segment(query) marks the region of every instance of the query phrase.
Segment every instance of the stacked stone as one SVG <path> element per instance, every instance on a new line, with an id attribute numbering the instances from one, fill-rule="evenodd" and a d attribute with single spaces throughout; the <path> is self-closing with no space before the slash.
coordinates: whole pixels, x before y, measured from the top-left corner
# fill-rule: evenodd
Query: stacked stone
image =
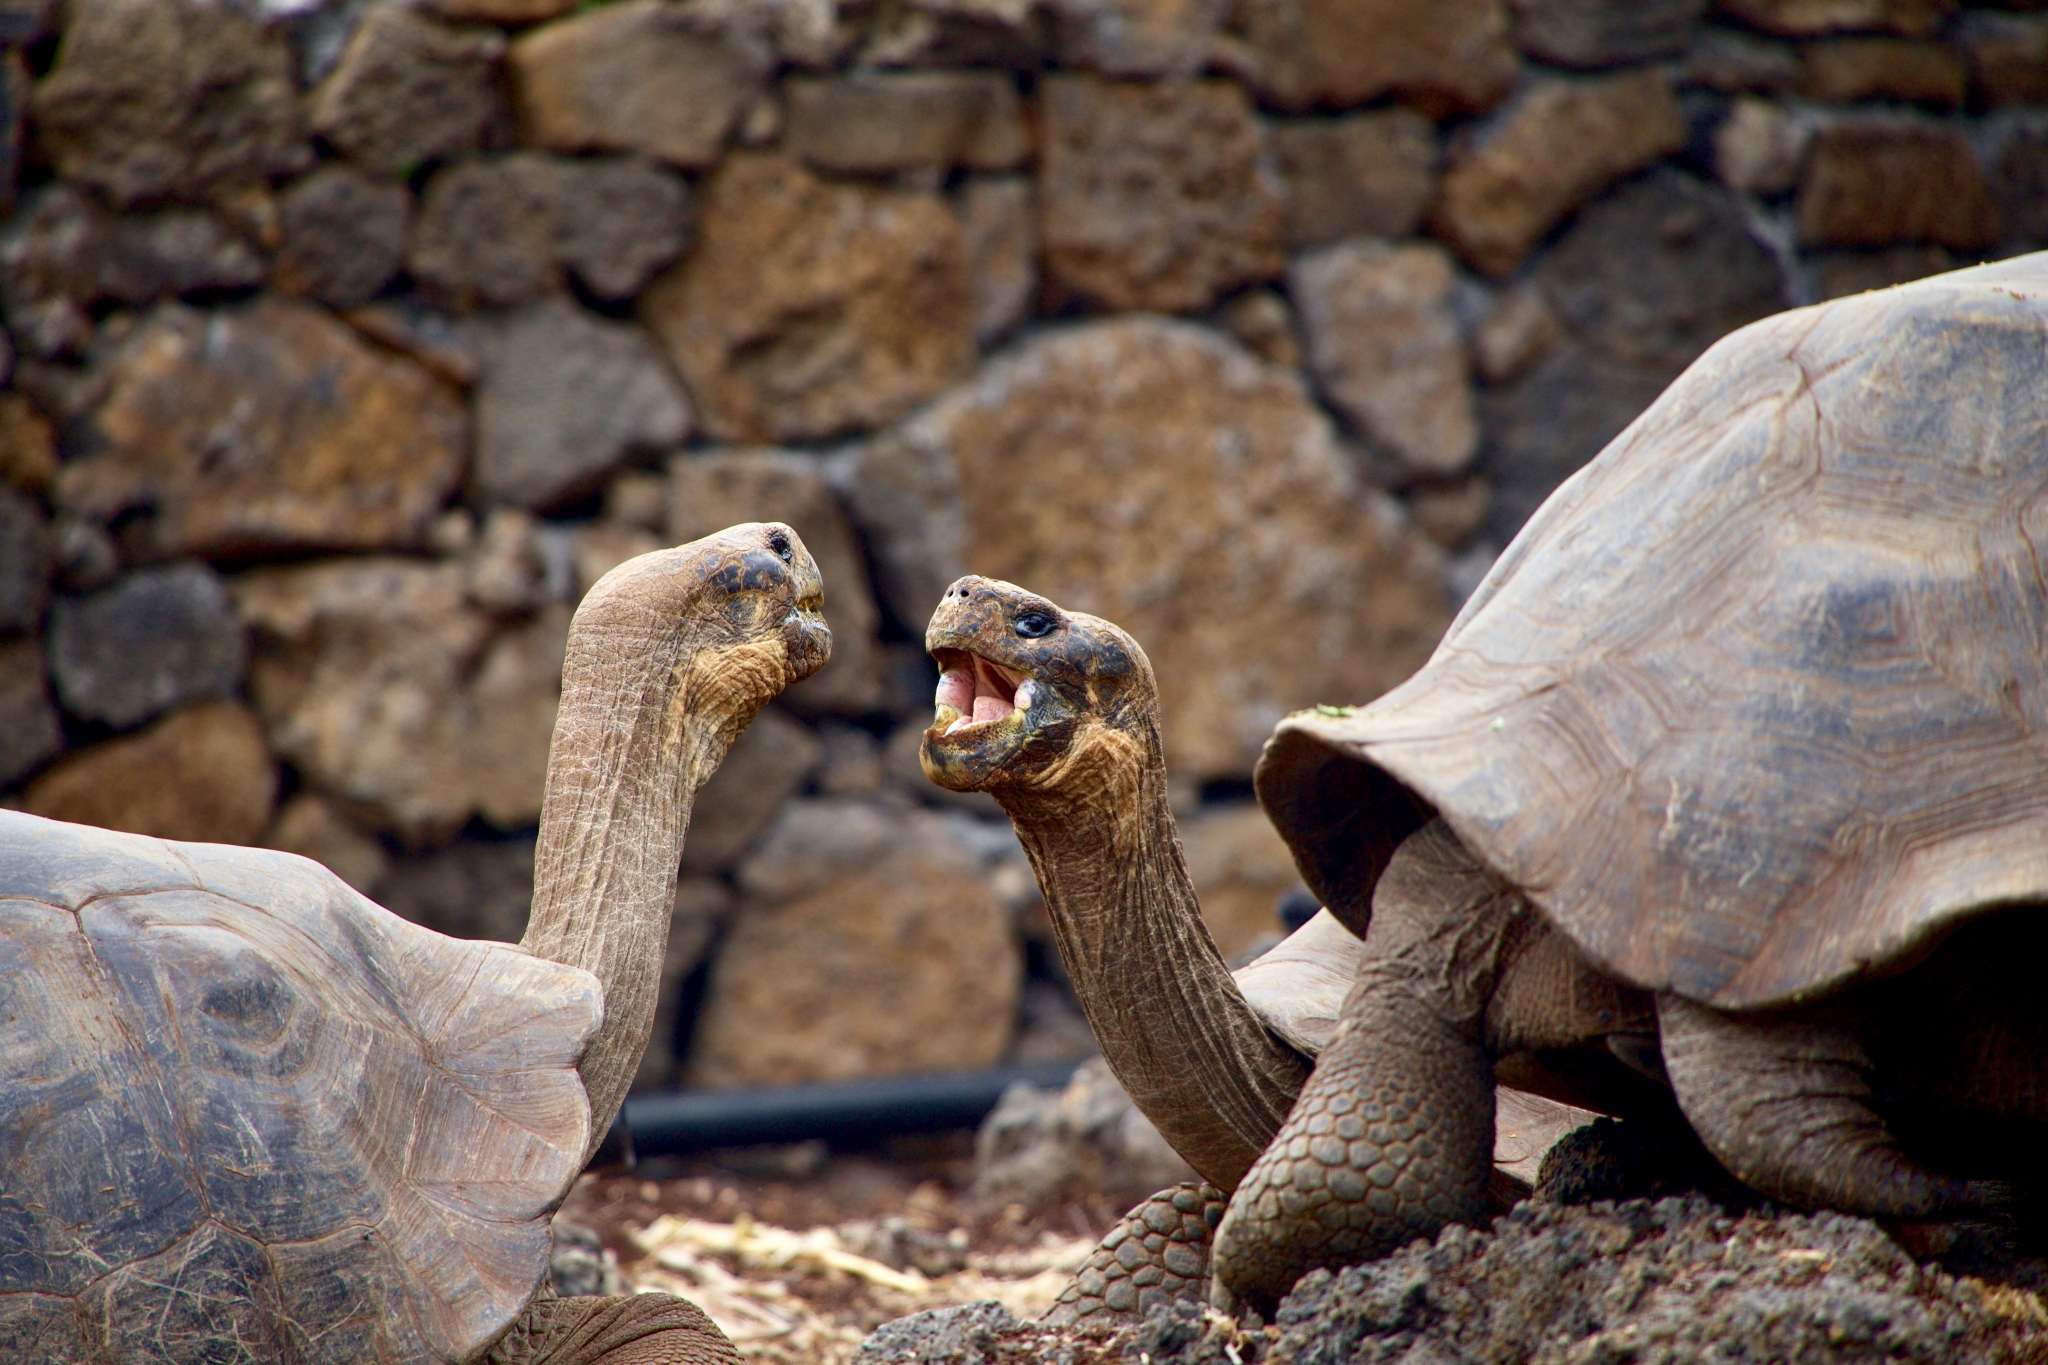
<path id="1" fill-rule="evenodd" d="M 930 789 L 914 759 L 933 675 L 916 642 L 942 587 L 966 570 L 1008 578 L 1130 626 L 1155 661 L 1191 861 L 1226 953 L 1266 935 L 1293 870 L 1244 794 L 1260 740 L 1287 709 L 1370 697 L 1420 664 L 1460 599 L 1533 507 L 1719 335 L 1786 305 L 1898 281 L 2048 240 L 2048 15 L 1930 0 L 1669 0 L 440 0 L 257 4 L 154 0 L 0 1 L 0 799 L 36 812 L 178 838 L 263 843 L 309 854 L 401 912 L 456 933 L 517 937 L 531 890 L 532 845 L 569 613 L 592 581 L 628 556 L 755 517 L 794 523 L 825 569 L 835 661 L 764 714 L 701 799 L 681 879 L 650 1084 L 755 1085 L 984 1064 L 1082 1047 L 1026 868 L 994 807 Z"/>

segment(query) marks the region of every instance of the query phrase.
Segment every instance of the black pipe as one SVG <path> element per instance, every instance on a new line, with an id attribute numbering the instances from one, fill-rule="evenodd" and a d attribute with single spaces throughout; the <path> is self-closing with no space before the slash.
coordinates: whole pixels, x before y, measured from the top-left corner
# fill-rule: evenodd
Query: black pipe
<path id="1" fill-rule="evenodd" d="M 1065 1087 L 1078 1061 L 1027 1064 L 976 1072 L 892 1077 L 845 1083 L 753 1090 L 646 1093 L 629 1096 L 604 1146 L 614 1149 L 623 1137 L 635 1157 L 680 1154 L 718 1148 L 822 1139 L 846 1146 L 888 1136 L 978 1126 L 1010 1085 L 1022 1080 L 1047 1089 Z"/>

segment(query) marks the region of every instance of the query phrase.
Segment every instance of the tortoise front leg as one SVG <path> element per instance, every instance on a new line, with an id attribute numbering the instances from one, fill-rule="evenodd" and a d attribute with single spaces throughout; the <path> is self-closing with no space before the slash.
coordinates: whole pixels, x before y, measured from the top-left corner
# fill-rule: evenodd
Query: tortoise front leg
<path id="1" fill-rule="evenodd" d="M 1119 1326 L 1180 1298 L 1201 1304 L 1207 1295 L 1211 1237 L 1224 1212 L 1226 1195 L 1208 1183 L 1186 1182 L 1155 1193 L 1129 1211 L 1098 1245 L 1041 1320 L 1052 1326 Z"/>
<path id="2" fill-rule="evenodd" d="M 558 1298 L 545 1294 L 532 1302 L 519 1322 L 487 1357 L 488 1365 L 740 1365 L 741 1358 L 730 1341 L 701 1309 L 683 1298 L 658 1293 Z"/>
<path id="3" fill-rule="evenodd" d="M 1486 1216 L 1494 1139 L 1494 1090 L 1490 1064 L 1477 1037 L 1438 1015 L 1401 974 L 1366 969 L 1347 1000 L 1340 1030 L 1322 1056 L 1282 1130 L 1241 1183 L 1217 1232 L 1212 1257 L 1212 1301 L 1229 1312 L 1242 1301 L 1269 1311 L 1306 1271 L 1376 1258 L 1456 1221 L 1475 1222 Z"/>

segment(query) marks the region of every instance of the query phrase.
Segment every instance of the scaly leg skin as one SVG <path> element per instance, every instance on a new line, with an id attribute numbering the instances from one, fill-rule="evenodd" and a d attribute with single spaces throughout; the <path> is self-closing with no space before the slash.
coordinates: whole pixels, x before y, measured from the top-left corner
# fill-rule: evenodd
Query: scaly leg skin
<path id="1" fill-rule="evenodd" d="M 1795 1205 L 1894 1220 L 1925 1221 L 1996 1211 L 2010 1195 L 2004 1186 L 1950 1178 L 1924 1167 L 1904 1152 L 1871 1104 L 1870 1062 L 1853 1029 L 1824 1015 L 1737 1016 L 1667 994 L 1656 999 L 1666 1068 L 1682 1111 L 1707 1147 L 1736 1178 L 1769 1197 Z"/>
<path id="2" fill-rule="evenodd" d="M 1398 980 L 1363 976 L 1344 1006 L 1344 1023 L 1323 1055 L 1283 1129 L 1240 1185 L 1215 1237 L 1211 1301 L 1226 1312 L 1245 1304 L 1268 1314 L 1301 1276 L 1316 1267 L 1334 1267 L 1379 1257 L 1455 1221 L 1478 1222 L 1487 1214 L 1494 1133 L 1494 1100 L 1490 1066 L 1478 1040 L 1449 1025 Z"/>
<path id="3" fill-rule="evenodd" d="M 487 1358 L 490 1365 L 741 1365 L 735 1347 L 703 1311 L 685 1299 L 663 1294 L 556 1298 L 543 1293 Z"/>
<path id="4" fill-rule="evenodd" d="M 1226 1196 L 1212 1185 L 1188 1182 L 1157 1192 L 1129 1211 L 1100 1243 L 1042 1319 L 1047 1325 L 1114 1328 L 1178 1299 L 1202 1303 L 1207 1291 L 1211 1236 L 1224 1211 Z"/>

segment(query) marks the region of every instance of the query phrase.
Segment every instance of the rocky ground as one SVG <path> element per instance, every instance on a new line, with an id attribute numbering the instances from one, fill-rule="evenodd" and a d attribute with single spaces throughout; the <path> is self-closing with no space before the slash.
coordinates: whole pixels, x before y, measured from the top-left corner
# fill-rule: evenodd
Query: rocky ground
<path id="1" fill-rule="evenodd" d="M 1862 1218 L 1782 1211 L 1741 1190 L 1684 1143 L 1602 1120 L 1565 1137 L 1539 1166 L 1536 1192 L 1482 1228 L 1455 1227 L 1371 1265 L 1307 1276 L 1271 1318 L 1228 1318 L 1190 1304 L 1108 1336 L 1042 1328 L 1034 1323 L 1134 1194 L 1185 1177 L 1109 1084 L 1085 1071 L 1064 1094 L 1015 1094 L 971 1143 L 965 1134 L 903 1140 L 871 1153 L 832 1155 L 820 1144 L 749 1150 L 584 1179 L 558 1221 L 557 1284 L 565 1292 L 671 1291 L 700 1302 L 750 1359 L 786 1365 L 1253 1365 L 1734 1365 L 1738 1362 L 1979 1362 L 2018 1365 L 2048 1363 L 2048 1261 L 2036 1239 L 1985 1226 L 1885 1228 Z"/>

